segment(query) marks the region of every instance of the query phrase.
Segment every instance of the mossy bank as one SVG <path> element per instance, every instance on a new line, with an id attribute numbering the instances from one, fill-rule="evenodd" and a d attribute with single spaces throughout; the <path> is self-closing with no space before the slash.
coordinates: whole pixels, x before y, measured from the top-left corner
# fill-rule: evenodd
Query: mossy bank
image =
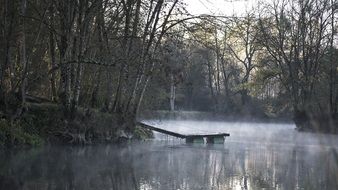
<path id="1" fill-rule="evenodd" d="M 52 103 L 36 104 L 32 103 L 27 106 L 27 109 L 19 119 L 11 122 L 4 118 L 0 119 L 0 147 L 31 146 L 40 146 L 46 144 L 80 144 L 115 143 L 133 140 L 140 140 L 152 137 L 152 132 L 142 128 L 139 128 L 132 119 L 125 118 L 118 114 L 107 113 L 92 109 L 79 108 L 76 113 L 73 119 L 65 119 L 61 106 Z"/>

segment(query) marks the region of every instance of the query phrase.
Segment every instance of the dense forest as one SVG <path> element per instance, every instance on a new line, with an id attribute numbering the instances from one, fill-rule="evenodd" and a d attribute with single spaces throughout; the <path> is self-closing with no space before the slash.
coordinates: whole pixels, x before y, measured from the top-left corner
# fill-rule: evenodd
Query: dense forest
<path id="1" fill-rule="evenodd" d="M 134 132 L 136 118 L 144 112 L 149 110 L 188 111 L 211 112 L 228 116 L 270 118 L 293 118 L 299 129 L 312 128 L 327 132 L 337 132 L 338 98 L 338 19 L 338 0 L 282 0 L 264 1 L 242 15 L 225 16 L 217 15 L 192 15 L 186 9 L 187 4 L 179 0 L 0 0 L 0 47 L 0 118 L 0 138 L 5 139 L 10 143 L 21 140 L 29 142 L 52 125 L 62 125 L 62 131 L 52 130 L 65 138 L 72 139 L 76 138 L 89 139 L 89 134 L 87 128 L 83 130 L 79 125 L 87 120 L 101 114 L 105 117 L 112 117 L 123 130 Z M 84 136 L 73 135 L 80 132 Z M 52 120 L 58 116 L 58 121 Z"/>

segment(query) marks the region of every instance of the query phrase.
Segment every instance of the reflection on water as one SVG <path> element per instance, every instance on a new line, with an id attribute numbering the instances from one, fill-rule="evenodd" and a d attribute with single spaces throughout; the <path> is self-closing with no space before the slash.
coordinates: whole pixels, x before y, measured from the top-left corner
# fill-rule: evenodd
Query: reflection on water
<path id="1" fill-rule="evenodd" d="M 1 152 L 0 159 L 0 189 L 51 190 L 76 189 L 81 190 L 92 189 L 103 190 L 107 189 L 120 190 L 130 190 L 135 189 L 146 190 L 150 189 L 161 190 L 187 190 L 263 189 L 338 189 L 337 146 L 338 137 L 331 135 L 319 135 L 295 132 L 292 126 L 274 126 L 257 124 L 257 126 L 252 125 L 252 133 L 238 134 L 234 128 L 231 132 L 231 137 L 227 139 L 225 145 L 187 145 L 180 141 L 155 141 L 139 143 L 135 143 L 121 147 L 114 145 L 106 145 L 82 147 L 48 147 L 36 149 Z M 214 127 L 221 131 L 221 123 L 213 123 Z M 237 130 L 241 131 L 249 126 L 237 125 Z M 222 123 L 225 129 L 230 130 L 229 125 Z M 192 128 L 198 128 L 203 126 L 192 125 Z"/>

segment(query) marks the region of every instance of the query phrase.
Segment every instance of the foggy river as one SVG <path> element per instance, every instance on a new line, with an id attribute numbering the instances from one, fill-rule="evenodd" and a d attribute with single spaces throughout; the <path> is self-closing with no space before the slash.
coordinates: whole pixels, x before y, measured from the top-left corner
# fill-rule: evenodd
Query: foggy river
<path id="1" fill-rule="evenodd" d="M 187 145 L 184 141 L 155 133 L 155 140 L 131 143 L 127 145 L 109 145 L 77 146 L 73 147 L 67 146 L 47 147 L 6 152 L 0 152 L 0 189 L 55 190 L 85 190 L 89 189 L 100 190 L 189 190 L 203 190 L 254 189 L 338 189 L 338 153 L 338 136 L 324 134 L 302 133 L 296 131 L 294 124 L 273 124 L 195 121 L 167 121 L 147 121 L 147 123 L 163 128 L 184 134 L 215 133 L 221 132 L 230 133 L 231 136 L 226 138 L 225 143 L 212 145 L 200 144 Z"/>

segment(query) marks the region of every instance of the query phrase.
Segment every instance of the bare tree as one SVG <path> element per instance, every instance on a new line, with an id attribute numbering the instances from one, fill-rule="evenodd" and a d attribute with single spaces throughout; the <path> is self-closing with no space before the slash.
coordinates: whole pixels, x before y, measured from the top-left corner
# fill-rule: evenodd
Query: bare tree
<path id="1" fill-rule="evenodd" d="M 265 10 L 266 16 L 260 18 L 260 26 L 261 30 L 260 41 L 275 60 L 280 70 L 281 78 L 281 82 L 288 91 L 291 96 L 293 106 L 295 113 L 300 113 L 306 110 L 311 110 L 311 103 L 313 96 L 314 85 L 317 81 L 318 77 L 318 69 L 320 66 L 320 61 L 329 46 L 328 29 L 330 22 L 331 15 L 328 11 L 330 6 L 329 1 L 325 0 L 321 1 L 311 1 L 309 0 L 296 2 L 284 0 L 276 0 L 272 5 L 268 5 Z"/>
<path id="2" fill-rule="evenodd" d="M 248 13 L 244 18 L 234 18 L 233 22 L 234 26 L 231 29 L 230 33 L 232 42 L 231 40 L 227 45 L 227 47 L 236 60 L 240 62 L 244 69 L 244 72 L 241 83 L 241 90 L 240 90 L 242 98 L 242 102 L 243 106 L 247 101 L 248 97 L 248 91 L 245 86 L 249 81 L 252 71 L 255 67 L 254 57 L 256 52 L 259 48 L 259 44 L 257 42 L 257 37 L 258 33 L 256 29 L 257 29 L 257 21 L 252 13 Z"/>

